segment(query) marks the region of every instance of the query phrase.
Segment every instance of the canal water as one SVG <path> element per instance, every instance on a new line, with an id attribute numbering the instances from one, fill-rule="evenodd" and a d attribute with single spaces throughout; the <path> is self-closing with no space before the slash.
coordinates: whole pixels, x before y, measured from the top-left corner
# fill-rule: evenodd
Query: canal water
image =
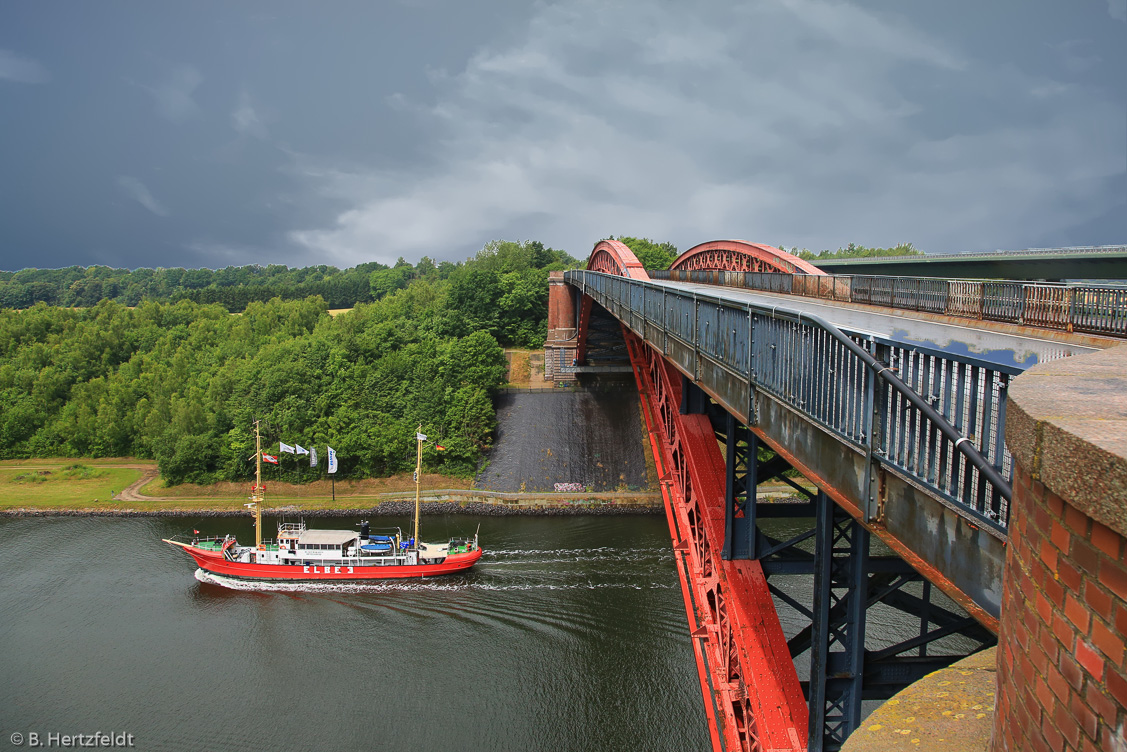
<path id="1" fill-rule="evenodd" d="M 710 743 L 664 517 L 452 517 L 424 518 L 424 540 L 472 533 L 480 522 L 485 556 L 470 574 L 418 582 L 290 587 L 284 590 L 230 589 L 198 576 L 190 558 L 160 541 L 174 534 L 236 532 L 243 543 L 254 538 L 251 523 L 242 519 L 128 518 L 0 519 L 0 731 L 5 745 L 13 734 L 132 733 L 138 750 L 227 749 L 239 750 L 394 749 L 473 750 L 706 750 Z M 308 519 L 310 527 L 350 527 L 355 519 Z M 408 521 L 379 519 L 375 523 L 407 526 Z"/>
<path id="2" fill-rule="evenodd" d="M 336 750 L 373 747 L 448 750 L 705 750 L 710 747 L 700 691 L 665 516 L 479 517 L 424 517 L 424 540 L 472 534 L 480 523 L 484 557 L 468 574 L 422 581 L 263 587 L 234 581 L 225 586 L 197 571 L 192 560 L 160 539 L 198 529 L 204 536 L 235 532 L 243 543 L 254 539 L 249 518 L 61 518 L 0 520 L 0 741 L 21 734 L 133 733 L 137 749 Z M 867 612 L 866 647 L 876 649 L 918 635 L 920 621 L 878 604 Z M 812 601 L 811 577 L 772 578 L 772 583 L 802 604 Z M 803 628 L 808 620 L 779 602 L 779 616 L 788 638 Z M 974 645 L 956 634 L 933 646 L 937 652 L 963 653 Z M 768 520 L 782 540 L 802 532 L 802 520 Z M 310 527 L 350 528 L 355 518 L 307 519 Z M 373 525 L 409 527 L 409 519 L 380 518 Z M 809 675 L 807 654 L 796 659 L 800 678 Z M 865 702 L 866 716 L 879 702 Z"/>

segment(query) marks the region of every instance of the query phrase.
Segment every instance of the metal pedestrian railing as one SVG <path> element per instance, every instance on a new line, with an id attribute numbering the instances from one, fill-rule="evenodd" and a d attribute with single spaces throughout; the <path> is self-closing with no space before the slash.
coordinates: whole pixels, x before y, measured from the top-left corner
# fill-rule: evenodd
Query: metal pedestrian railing
<path id="1" fill-rule="evenodd" d="M 700 355 L 724 369 L 713 385 L 730 406 L 763 391 L 924 489 L 1004 539 L 1011 493 L 1012 461 L 1004 442 L 1006 388 L 1019 369 L 920 347 L 910 347 L 869 334 L 847 333 L 817 316 L 788 309 L 729 300 L 724 297 L 593 272 L 569 270 L 564 277 L 686 371 L 701 368 L 691 360 Z M 865 287 L 868 297 L 894 301 L 907 294 L 924 295 L 939 305 L 941 286 L 923 286 L 907 292 L 890 281 Z M 840 280 L 814 276 L 749 274 L 779 288 L 814 279 L 832 288 Z M 756 407 L 748 403 L 740 411 L 753 417 Z M 689 272 L 699 277 L 728 272 Z"/>
<path id="2" fill-rule="evenodd" d="M 778 293 L 794 294 L 840 302 L 857 303 L 981 320 L 987 320 L 1073 332 L 1127 338 L 1127 287 L 978 280 L 949 280 L 929 278 L 858 275 L 816 275 L 758 272 L 662 270 L 647 272 L 652 279 L 713 284 Z"/>

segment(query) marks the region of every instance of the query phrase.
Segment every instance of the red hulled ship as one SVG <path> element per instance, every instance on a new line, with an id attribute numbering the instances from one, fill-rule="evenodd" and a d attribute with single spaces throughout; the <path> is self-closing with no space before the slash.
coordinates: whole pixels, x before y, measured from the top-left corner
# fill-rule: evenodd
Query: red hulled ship
<path id="1" fill-rule="evenodd" d="M 263 540 L 261 534 L 264 493 L 261 475 L 262 450 L 256 421 L 256 482 L 249 506 L 255 511 L 256 542 L 254 546 L 239 545 L 233 535 L 220 538 L 194 538 L 189 542 L 165 539 L 166 543 L 183 548 L 203 570 L 220 576 L 263 581 L 347 581 L 426 577 L 462 572 L 473 566 L 482 556 L 477 534 L 470 538 L 454 538 L 443 544 L 419 542 L 419 484 L 422 446 L 427 437 L 417 432 L 416 504 L 413 536 L 407 539 L 398 527 L 372 534 L 369 523 L 361 522 L 360 531 L 309 529 L 303 523 L 280 523 L 276 541 Z"/>

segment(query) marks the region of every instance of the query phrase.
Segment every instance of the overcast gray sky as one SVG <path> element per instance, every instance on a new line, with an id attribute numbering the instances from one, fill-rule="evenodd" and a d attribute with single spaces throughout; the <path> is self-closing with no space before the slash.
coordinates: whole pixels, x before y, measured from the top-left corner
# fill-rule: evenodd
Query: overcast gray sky
<path id="1" fill-rule="evenodd" d="M 608 234 L 644 236 L 686 248 L 709 239 L 732 238 L 816 249 L 909 242 L 928 252 L 1127 243 L 1127 0 L 752 0 L 745 2 L 406 0 L 399 2 L 69 2 L 0 0 L 0 269 L 81 265 L 218 267 L 254 263 L 354 265 L 369 260 L 466 259 L 491 239 L 536 239 L 582 258 Z"/>

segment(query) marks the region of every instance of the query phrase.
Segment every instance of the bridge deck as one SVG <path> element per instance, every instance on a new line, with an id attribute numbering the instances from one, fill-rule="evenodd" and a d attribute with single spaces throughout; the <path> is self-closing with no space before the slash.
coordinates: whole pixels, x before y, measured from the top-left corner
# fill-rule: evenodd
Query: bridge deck
<path id="1" fill-rule="evenodd" d="M 995 364 L 1023 370 L 1035 364 L 1104 349 L 1121 341 L 1098 337 L 971 320 L 954 320 L 939 315 L 904 311 L 893 311 L 860 304 L 827 301 L 790 294 L 774 293 L 697 283 L 651 280 L 651 284 L 687 292 L 692 292 L 718 297 L 735 302 L 771 306 L 817 315 L 850 333 L 873 335 L 910 347 L 921 346 L 960 356 L 967 356 Z"/>

